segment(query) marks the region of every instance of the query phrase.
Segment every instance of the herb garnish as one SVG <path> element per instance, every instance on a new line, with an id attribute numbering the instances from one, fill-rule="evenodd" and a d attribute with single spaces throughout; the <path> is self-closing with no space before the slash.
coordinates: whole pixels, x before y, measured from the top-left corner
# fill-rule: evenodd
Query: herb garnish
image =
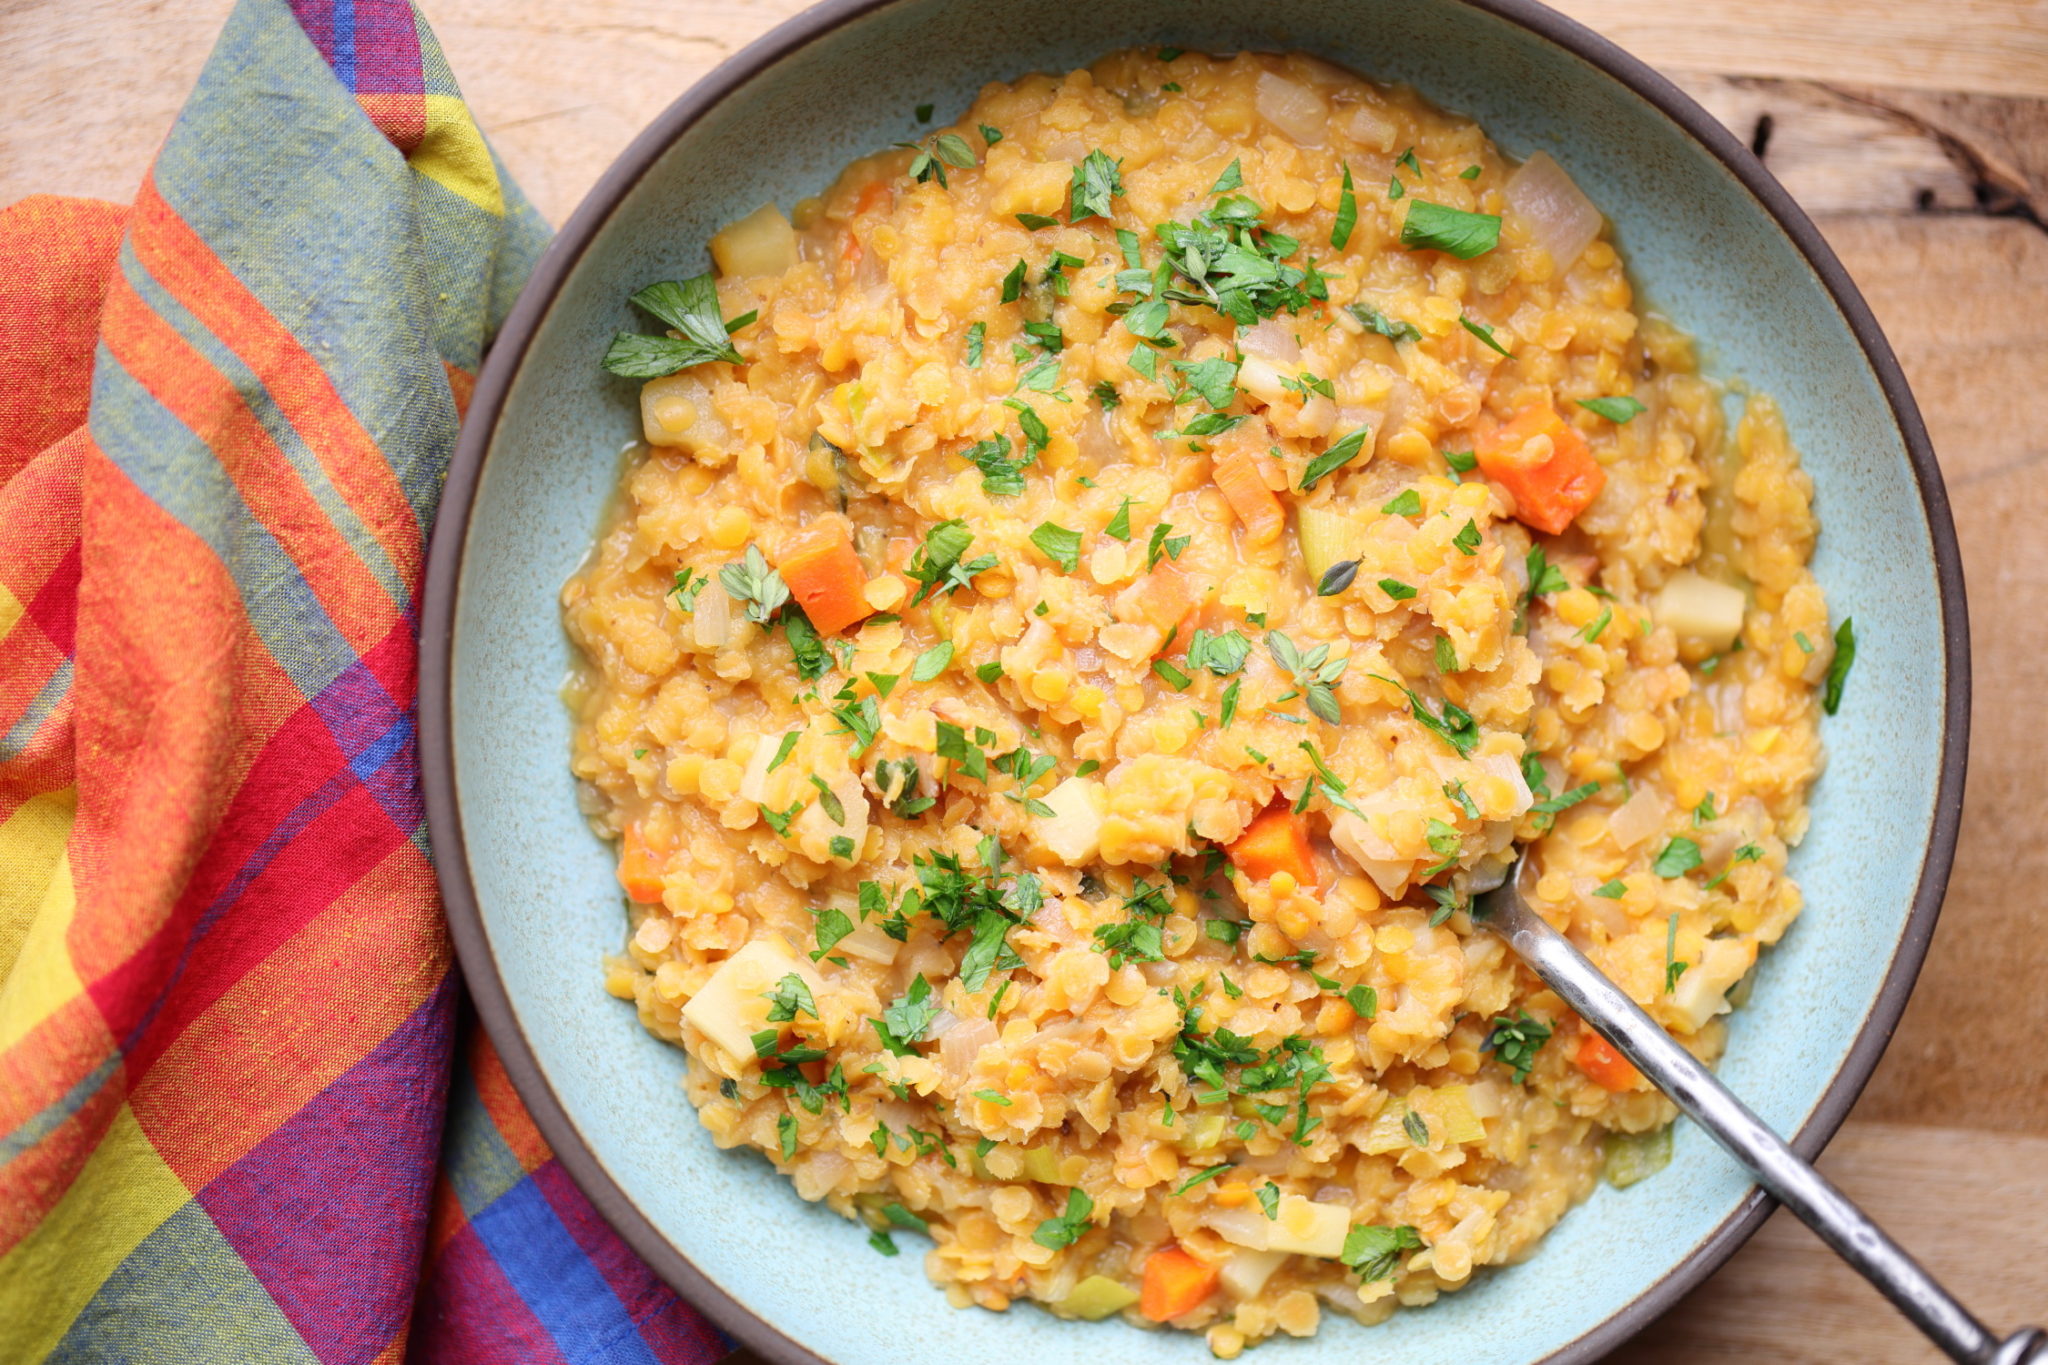
<path id="1" fill-rule="evenodd" d="M 1835 637 L 1836 649 L 1827 672 L 1822 703 L 1824 712 L 1829 715 L 1835 715 L 1840 704 L 1845 683 L 1856 656 L 1856 642 L 1853 627 L 1853 618 L 1845 618 Z"/>
<path id="2" fill-rule="evenodd" d="M 754 311 L 728 321 L 723 317 L 711 271 L 682 281 L 662 281 L 632 294 L 630 301 L 682 335 L 678 338 L 622 332 L 615 334 L 601 364 L 613 374 L 631 378 L 656 378 L 715 360 L 738 364 L 744 359 L 730 341 L 730 335 L 756 319 Z"/>
<path id="3" fill-rule="evenodd" d="M 1536 1054 L 1554 1033 L 1552 1027 L 1535 1019 L 1525 1011 L 1519 1011 L 1517 1017 L 1496 1016 L 1492 1021 L 1493 1027 L 1481 1051 L 1492 1051 L 1503 1064 L 1511 1068 L 1513 1080 L 1518 1084 L 1525 1082 L 1534 1064 Z"/>
<path id="4" fill-rule="evenodd" d="M 1305 470 L 1300 486 L 1301 491 L 1310 491 L 1324 477 L 1357 457 L 1369 432 L 1369 427 L 1362 426 L 1339 440 L 1324 453 L 1311 461 Z"/>
<path id="5" fill-rule="evenodd" d="M 1472 213 L 1418 198 L 1412 201 L 1402 227 L 1400 240 L 1403 246 L 1412 249 L 1434 249 L 1468 261 L 1498 246 L 1501 223 L 1500 215 Z"/>
<path id="6" fill-rule="evenodd" d="M 732 598 L 749 604 L 745 612 L 745 618 L 765 625 L 789 599 L 789 592 L 778 572 L 768 565 L 757 546 L 749 545 L 742 560 L 722 567 L 719 575 L 720 583 Z"/>
<path id="7" fill-rule="evenodd" d="M 1398 1269 L 1402 1252 L 1421 1248 L 1423 1243 L 1417 1229 L 1409 1224 L 1391 1227 L 1359 1225 L 1349 1229 L 1341 1254 L 1342 1261 L 1366 1283 L 1392 1277 Z"/>
<path id="8" fill-rule="evenodd" d="M 1578 401 L 1579 406 L 1618 424 L 1626 423 L 1633 417 L 1646 410 L 1645 406 L 1631 396 L 1611 396 Z"/>
<path id="9" fill-rule="evenodd" d="M 1064 1213 L 1042 1221 L 1034 1233 L 1032 1240 L 1039 1245 L 1052 1250 L 1061 1250 L 1071 1245 L 1089 1230 L 1094 1206 L 1092 1199 L 1080 1188 L 1070 1188 Z"/>

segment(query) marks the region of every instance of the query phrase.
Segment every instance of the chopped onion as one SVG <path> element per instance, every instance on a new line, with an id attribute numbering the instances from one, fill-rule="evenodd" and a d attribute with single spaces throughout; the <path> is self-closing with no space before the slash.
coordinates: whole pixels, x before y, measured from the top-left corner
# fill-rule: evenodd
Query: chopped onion
<path id="1" fill-rule="evenodd" d="M 731 633 L 731 600 L 721 584 L 715 578 L 698 594 L 692 614 L 692 639 L 699 648 L 710 649 L 722 648 L 728 641 Z"/>
<path id="2" fill-rule="evenodd" d="M 1276 366 L 1290 366 L 1298 364 L 1301 358 L 1301 348 L 1292 327 L 1275 319 L 1268 319 L 1241 333 L 1239 340 L 1241 348 L 1249 356 L 1257 356 Z"/>
<path id="3" fill-rule="evenodd" d="M 1414 861 L 1393 856 L 1393 850 L 1363 819 L 1347 812 L 1335 816 L 1330 823 L 1330 833 L 1333 843 L 1373 880 L 1384 895 L 1397 900 L 1405 891 L 1414 868 Z"/>
<path id="4" fill-rule="evenodd" d="M 1312 89 L 1271 72 L 1265 72 L 1258 77 L 1256 100 L 1258 112 L 1278 130 L 1304 147 L 1322 147 L 1330 110 L 1322 96 Z"/>
<path id="5" fill-rule="evenodd" d="M 1532 241 L 1547 251 L 1559 273 L 1569 269 L 1601 231 L 1602 215 L 1558 163 L 1545 152 L 1536 152 L 1508 178 L 1504 191 L 1509 209 L 1526 223 Z"/>
<path id="6" fill-rule="evenodd" d="M 940 1063 L 942 1071 L 950 1082 L 957 1085 L 965 1082 L 982 1048 L 998 1038 L 996 1025 L 984 1018 L 960 1019 L 956 1018 L 941 1038 Z M 934 1022 L 928 1033 L 936 1033 L 940 1018 L 946 1017 L 943 1012 Z"/>
<path id="7" fill-rule="evenodd" d="M 767 797 L 766 784 L 770 765 L 781 742 L 780 737 L 763 735 L 758 741 L 738 787 L 737 794 L 745 802 L 762 803 Z"/>
<path id="8" fill-rule="evenodd" d="M 1661 831 L 1668 815 L 1664 798 L 1652 788 L 1645 786 L 1638 789 L 1615 813 L 1609 821 L 1609 832 L 1619 846 L 1625 849 L 1633 847 Z"/>
<path id="9" fill-rule="evenodd" d="M 1244 1249 L 1234 1252 L 1225 1262 L 1221 1271 L 1221 1283 L 1234 1297 L 1241 1301 L 1256 1297 L 1288 1257 L 1288 1253 Z"/>

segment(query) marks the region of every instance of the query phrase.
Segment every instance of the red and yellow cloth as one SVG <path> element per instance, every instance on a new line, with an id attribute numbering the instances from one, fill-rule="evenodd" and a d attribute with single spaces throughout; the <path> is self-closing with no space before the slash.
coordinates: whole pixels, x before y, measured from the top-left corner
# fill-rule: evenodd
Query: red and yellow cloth
<path id="1" fill-rule="evenodd" d="M 428 858 L 415 751 L 415 628 L 424 549 L 470 377 L 547 236 L 479 133 L 427 28 L 405 0 L 242 0 L 132 206 L 36 197 L 0 211 L 0 1018 L 0 1361 L 710 1361 L 725 1342 L 629 1253 L 570 1184 L 525 1115 L 481 1033 L 455 1058 L 459 991 Z"/>

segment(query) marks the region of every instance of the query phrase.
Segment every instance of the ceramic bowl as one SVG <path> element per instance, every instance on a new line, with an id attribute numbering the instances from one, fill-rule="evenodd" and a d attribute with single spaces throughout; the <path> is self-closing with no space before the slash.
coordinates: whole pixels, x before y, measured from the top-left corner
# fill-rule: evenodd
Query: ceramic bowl
<path id="1" fill-rule="evenodd" d="M 989 81 L 1077 67 L 1123 45 L 1309 51 L 1376 78 L 1409 82 L 1445 108 L 1473 117 L 1513 156 L 1550 150 L 1608 214 L 1644 296 L 1700 339 L 1709 373 L 1753 382 L 1778 398 L 1815 482 L 1823 532 L 1813 566 L 1837 616 L 1854 616 L 1861 653 L 1841 712 L 1824 726 L 1829 760 L 1794 867 L 1809 899 L 1803 918 L 1763 962 L 1751 1004 L 1734 1016 L 1725 1080 L 1809 1156 L 1833 1133 L 1887 1042 L 1921 961 L 1953 853 L 1966 745 L 1967 651 L 1958 555 L 1936 464 L 1894 356 L 1839 263 L 1802 212 L 1740 143 L 1668 82 L 1597 35 L 1525 0 L 1119 0 L 832 0 L 776 29 L 686 92 L 612 166 L 539 265 L 482 370 L 433 536 L 422 640 L 422 747 L 434 849 L 460 958 L 483 1018 L 535 1120 L 575 1180 L 656 1270 L 767 1359 L 857 1365 L 1112 1359 L 1143 1365 L 1208 1359 L 1201 1335 L 1064 1322 L 1026 1305 L 1005 1313 L 952 1309 L 923 1275 L 917 1238 L 894 1260 L 872 1254 L 862 1229 L 802 1200 L 759 1156 L 715 1149 L 680 1090 L 683 1059 L 601 988 L 600 958 L 620 949 L 626 925 L 608 851 L 581 820 L 567 763 L 571 721 L 557 694 L 571 655 L 558 620 L 557 590 L 585 553 L 637 422 L 634 385 L 606 377 L 596 362 L 615 329 L 640 326 L 625 300 L 640 285 L 707 269 L 706 237 L 736 215 L 818 193 L 849 160 L 914 134 L 913 107 L 935 101 L 946 123 Z M 1754 1231 L 1768 1209 L 1745 1175 L 1697 1131 L 1681 1126 L 1671 1167 L 1625 1193 L 1604 1188 L 1566 1217 L 1529 1260 L 1371 1330 L 1329 1317 L 1315 1339 L 1260 1348 L 1291 1361 L 1513 1365 L 1594 1360 L 1675 1301 Z"/>

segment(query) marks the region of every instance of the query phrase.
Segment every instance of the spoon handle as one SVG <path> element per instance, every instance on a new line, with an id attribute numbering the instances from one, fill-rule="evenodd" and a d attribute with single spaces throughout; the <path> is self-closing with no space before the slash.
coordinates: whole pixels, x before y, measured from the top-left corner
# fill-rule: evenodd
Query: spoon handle
<path id="1" fill-rule="evenodd" d="M 1525 906 L 1511 883 L 1486 897 L 1484 921 L 1504 936 L 1543 981 L 1694 1120 L 1755 1174 L 1759 1183 L 1867 1279 L 1948 1356 L 1964 1365 L 2016 1365 L 2037 1358 L 2048 1338 L 2037 1328 L 2024 1329 L 2002 1343 L 1848 1198 L 1800 1156 L 1559 933 Z"/>

